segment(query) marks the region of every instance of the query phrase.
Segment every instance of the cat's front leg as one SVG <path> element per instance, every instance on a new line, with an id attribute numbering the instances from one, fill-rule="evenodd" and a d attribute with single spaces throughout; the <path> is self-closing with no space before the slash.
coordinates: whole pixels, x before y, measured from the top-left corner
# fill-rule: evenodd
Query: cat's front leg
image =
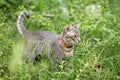
<path id="1" fill-rule="evenodd" d="M 59 61 L 58 63 L 58 58 L 55 57 L 55 55 L 49 55 L 49 57 L 48 57 L 51 64 L 51 68 L 53 71 L 58 69 Z"/>
<path id="2" fill-rule="evenodd" d="M 58 63 L 54 62 L 53 64 L 52 62 L 51 68 L 53 71 L 58 69 Z"/>

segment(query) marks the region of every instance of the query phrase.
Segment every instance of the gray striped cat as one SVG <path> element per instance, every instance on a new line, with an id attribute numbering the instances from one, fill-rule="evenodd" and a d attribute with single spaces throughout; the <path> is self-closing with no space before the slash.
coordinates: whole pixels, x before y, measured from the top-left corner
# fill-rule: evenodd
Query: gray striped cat
<path id="1" fill-rule="evenodd" d="M 78 30 L 79 24 L 73 26 L 69 26 L 64 29 L 60 35 L 47 31 L 43 30 L 31 31 L 29 31 L 24 27 L 23 22 L 25 17 L 29 18 L 30 16 L 30 14 L 29 13 L 24 11 L 24 12 L 21 13 L 18 17 L 17 23 L 17 27 L 19 32 L 23 37 L 25 39 L 26 45 L 25 49 L 24 56 L 27 62 L 30 61 L 35 61 L 35 60 L 38 56 L 39 55 L 46 55 L 50 61 L 52 65 L 52 67 L 56 67 L 61 60 L 65 58 L 71 58 L 73 55 L 73 45 L 78 43 L 81 39 L 80 40 L 80 35 Z"/>

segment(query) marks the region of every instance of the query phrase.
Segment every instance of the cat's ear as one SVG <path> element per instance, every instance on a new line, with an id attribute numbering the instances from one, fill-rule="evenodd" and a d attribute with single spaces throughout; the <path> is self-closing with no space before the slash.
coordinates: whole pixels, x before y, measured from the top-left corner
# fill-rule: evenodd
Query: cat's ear
<path id="1" fill-rule="evenodd" d="M 75 24 L 74 26 L 75 28 L 79 28 L 80 26 L 80 22 L 79 24 Z"/>
<path id="2" fill-rule="evenodd" d="M 61 34 L 62 36 L 66 35 L 66 34 L 70 29 L 70 25 L 65 28 L 64 29 Z"/>
<path id="3" fill-rule="evenodd" d="M 61 36 L 64 36 L 65 35 L 67 31 L 64 29 L 61 34 Z"/>

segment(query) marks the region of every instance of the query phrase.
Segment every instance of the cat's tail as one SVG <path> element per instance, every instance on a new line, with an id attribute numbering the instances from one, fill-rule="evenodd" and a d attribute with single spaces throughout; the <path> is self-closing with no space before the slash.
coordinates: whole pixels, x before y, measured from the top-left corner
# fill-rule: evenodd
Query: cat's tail
<path id="1" fill-rule="evenodd" d="M 28 12 L 24 11 L 23 13 L 22 11 L 18 17 L 17 22 L 17 27 L 20 34 L 22 35 L 27 32 L 27 30 L 24 26 L 23 22 L 25 17 L 29 18 L 30 16 L 30 14 Z"/>

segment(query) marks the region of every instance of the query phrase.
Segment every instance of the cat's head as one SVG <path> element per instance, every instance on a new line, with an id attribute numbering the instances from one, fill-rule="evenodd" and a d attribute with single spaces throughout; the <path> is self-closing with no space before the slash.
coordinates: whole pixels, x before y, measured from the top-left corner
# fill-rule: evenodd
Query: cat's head
<path id="1" fill-rule="evenodd" d="M 78 29 L 80 25 L 81 24 L 79 24 L 75 25 L 71 26 L 71 25 L 66 27 L 63 31 L 61 35 L 64 41 L 68 44 L 73 45 L 79 43 L 81 41 L 80 36 L 80 34 Z"/>

